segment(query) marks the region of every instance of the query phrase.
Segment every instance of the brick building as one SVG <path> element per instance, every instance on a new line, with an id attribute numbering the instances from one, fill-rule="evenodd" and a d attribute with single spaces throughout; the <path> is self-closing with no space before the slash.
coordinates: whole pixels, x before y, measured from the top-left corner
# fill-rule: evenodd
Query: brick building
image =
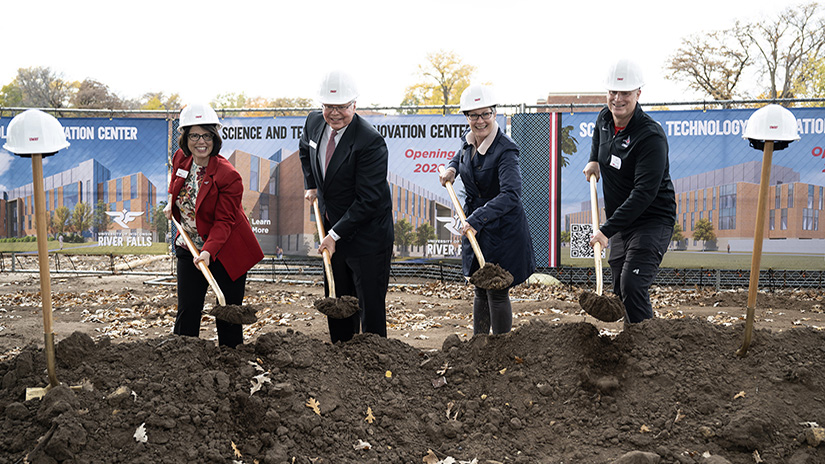
<path id="1" fill-rule="evenodd" d="M 754 237 L 762 161 L 752 161 L 674 180 L 677 205 L 677 220 L 686 238 L 680 245 L 688 249 L 702 249 L 703 243 L 692 238 L 696 223 L 703 218 L 710 221 L 717 239 L 715 245 L 719 249 L 726 249 L 729 244 L 732 251 L 751 251 Z M 822 186 L 800 182 L 800 174 L 785 166 L 773 165 L 771 171 L 763 249 L 767 251 L 796 251 L 808 249 L 812 246 L 825 247 L 825 227 L 821 227 L 820 221 L 825 203 Z M 590 223 L 590 201 L 582 202 L 582 211 L 566 215 L 566 231 L 571 223 Z M 602 223 L 605 219 L 603 207 L 600 212 Z"/>

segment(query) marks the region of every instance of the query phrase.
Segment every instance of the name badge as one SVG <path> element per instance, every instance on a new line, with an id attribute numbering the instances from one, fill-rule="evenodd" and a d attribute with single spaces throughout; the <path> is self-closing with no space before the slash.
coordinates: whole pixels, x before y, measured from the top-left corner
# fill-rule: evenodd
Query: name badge
<path id="1" fill-rule="evenodd" d="M 617 169 L 621 169 L 622 160 L 618 157 L 615 155 L 611 155 L 611 157 L 609 165 L 614 168 Z"/>
<path id="2" fill-rule="evenodd" d="M 309 146 L 314 149 L 317 149 L 317 143 L 315 141 L 311 140 L 309 142 Z"/>
<path id="3" fill-rule="evenodd" d="M 188 171 L 180 168 L 176 171 L 176 176 L 179 177 L 186 178 L 188 175 Z"/>

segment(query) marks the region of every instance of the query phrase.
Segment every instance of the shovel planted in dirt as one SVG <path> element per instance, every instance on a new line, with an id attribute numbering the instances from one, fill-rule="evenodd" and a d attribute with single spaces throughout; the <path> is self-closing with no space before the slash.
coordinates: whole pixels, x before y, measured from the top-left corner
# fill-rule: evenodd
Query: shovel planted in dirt
<path id="1" fill-rule="evenodd" d="M 36 227 L 42 306 L 43 312 L 45 352 L 49 385 L 45 387 L 32 387 L 26 389 L 25 401 L 41 398 L 52 388 L 60 384 L 57 378 L 56 373 L 54 334 L 52 330 L 52 308 L 48 254 L 47 233 L 46 226 L 47 222 L 42 164 L 42 154 L 32 154 L 34 199 L 35 203 Z M 81 386 L 71 386 L 70 389 L 79 390 Z"/>
<path id="2" fill-rule="evenodd" d="M 477 259 L 480 267 L 470 278 L 470 282 L 479 288 L 499 290 L 508 288 L 513 283 L 513 277 L 507 270 L 496 264 L 486 262 L 476 238 L 475 233 L 469 229 L 466 235 Z M 445 185 L 463 226 L 467 226 L 467 219 L 453 187 L 452 182 L 447 181 Z M 444 166 L 439 166 L 439 173 L 443 174 L 445 170 Z"/>
<path id="3" fill-rule="evenodd" d="M 331 318 L 336 319 L 342 319 L 350 317 L 359 310 L 358 299 L 349 295 L 345 295 L 339 298 L 336 297 L 335 286 L 331 263 L 331 257 L 328 250 L 324 249 L 322 253 L 325 272 L 329 296 L 315 301 L 314 305 L 317 310 Z M 324 218 L 320 215 L 320 211 L 317 198 L 313 202 L 313 204 L 319 240 L 323 240 L 326 235 L 322 222 Z"/>
<path id="4" fill-rule="evenodd" d="M 239 324 L 251 324 L 257 321 L 254 308 L 250 306 L 236 305 L 227 305 L 224 294 L 217 283 L 208 267 L 204 262 L 200 261 L 197 266 L 201 271 L 218 299 L 218 306 L 213 307 L 210 314 L 216 318 L 230 323 Z M 173 216 L 171 220 L 182 236 L 191 254 L 196 258 L 200 252 L 185 231 Z"/>
<path id="5" fill-rule="evenodd" d="M 741 357 L 745 356 L 751 344 L 755 313 L 755 308 L 758 290 L 759 276 L 764 234 L 772 158 L 774 150 L 783 150 L 792 142 L 800 139 L 797 129 L 797 122 L 795 116 L 788 109 L 776 104 L 770 104 L 755 111 L 750 117 L 742 137 L 748 140 L 752 148 L 763 150 L 763 156 L 753 246 L 748 295 L 745 331 L 742 345 L 736 354 Z"/>
<path id="6" fill-rule="evenodd" d="M 601 256 L 602 253 L 601 244 L 597 241 L 594 245 L 594 250 L 595 270 L 597 282 L 596 293 L 585 291 L 580 294 L 579 299 L 580 305 L 585 312 L 599 320 L 605 322 L 615 322 L 625 316 L 625 309 L 621 300 L 614 296 L 607 296 L 603 295 L 603 276 Z M 596 176 L 592 174 L 589 179 L 590 183 L 592 225 L 594 234 L 599 230 L 599 210 L 598 206 Z"/>

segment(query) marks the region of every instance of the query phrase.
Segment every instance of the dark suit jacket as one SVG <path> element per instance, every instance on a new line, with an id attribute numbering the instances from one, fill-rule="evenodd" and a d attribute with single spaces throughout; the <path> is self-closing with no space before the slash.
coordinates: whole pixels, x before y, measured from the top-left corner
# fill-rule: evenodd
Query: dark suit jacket
<path id="1" fill-rule="evenodd" d="M 388 151 L 385 141 L 371 125 L 356 114 L 337 145 L 325 178 L 320 170 L 324 155 L 317 153 L 326 123 L 320 110 L 307 116 L 299 146 L 299 154 L 303 169 L 305 189 L 316 189 L 322 216 L 329 217 L 326 230 L 333 229 L 341 237 L 336 244 L 336 254 L 340 253 L 344 256 L 358 256 L 383 251 L 392 246 L 393 241 L 392 200 L 387 181 Z"/>
<path id="2" fill-rule="evenodd" d="M 235 168 L 223 156 L 212 156 L 209 161 L 196 201 L 196 226 L 198 233 L 204 240 L 203 250 L 208 251 L 213 259 L 220 261 L 232 279 L 236 280 L 262 259 L 264 255 L 241 205 L 243 190 L 242 178 Z M 192 156 L 186 156 L 180 148 L 172 158 L 172 178 L 168 192 L 176 199 L 187 178 L 176 175 L 179 169 L 184 173 L 190 170 L 193 160 Z M 172 213 L 179 222 L 181 212 L 173 201 Z"/>

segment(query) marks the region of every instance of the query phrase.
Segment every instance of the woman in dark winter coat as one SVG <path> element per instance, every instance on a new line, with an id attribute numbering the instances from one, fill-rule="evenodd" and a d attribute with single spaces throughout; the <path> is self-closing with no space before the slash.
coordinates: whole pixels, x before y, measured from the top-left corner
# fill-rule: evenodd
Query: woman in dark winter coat
<path id="1" fill-rule="evenodd" d="M 471 229 L 475 235 L 486 261 L 497 264 L 514 276 L 512 287 L 525 281 L 535 271 L 535 259 L 527 220 L 522 201 L 522 179 L 519 162 L 519 148 L 496 123 L 496 101 L 489 86 L 472 85 L 462 93 L 460 106 L 471 128 L 462 138 L 462 146 L 440 177 L 441 185 L 454 181 L 457 175 L 462 179 L 466 195 L 464 208 L 468 224 L 463 228 L 462 257 L 464 276 L 470 276 L 480 268 L 466 235 Z M 473 320 L 474 334 L 508 333 L 512 326 L 512 309 L 509 297 L 509 289 L 495 290 L 476 287 L 473 308 Z"/>

